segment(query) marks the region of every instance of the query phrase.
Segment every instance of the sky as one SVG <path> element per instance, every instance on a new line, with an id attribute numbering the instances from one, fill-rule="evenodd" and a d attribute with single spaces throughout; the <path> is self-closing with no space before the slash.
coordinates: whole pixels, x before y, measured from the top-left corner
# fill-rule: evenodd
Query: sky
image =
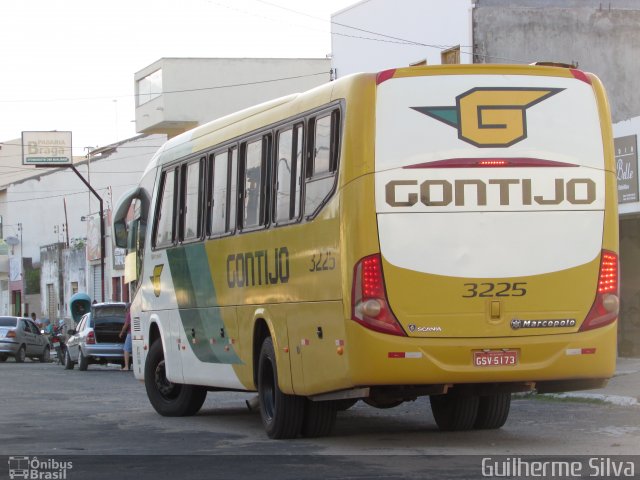
<path id="1" fill-rule="evenodd" d="M 0 24 L 0 143 L 20 138 L 22 131 L 72 131 L 73 155 L 84 155 L 89 147 L 103 146 L 135 135 L 134 74 L 162 57 L 323 58 L 331 52 L 330 15 L 358 2 L 354 0 L 113 0 L 107 2 L 91 0 L 16 0 L 3 3 L 3 13 Z"/>

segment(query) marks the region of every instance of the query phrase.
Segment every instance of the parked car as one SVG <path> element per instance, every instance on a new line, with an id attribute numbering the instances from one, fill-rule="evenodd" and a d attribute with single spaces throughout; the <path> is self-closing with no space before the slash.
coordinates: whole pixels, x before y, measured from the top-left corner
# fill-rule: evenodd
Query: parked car
<path id="1" fill-rule="evenodd" d="M 48 339 L 31 319 L 27 318 L 10 316 L 2 316 L 0 319 L 0 362 L 4 362 L 10 356 L 14 357 L 16 362 L 21 363 L 28 357 L 33 360 L 38 359 L 42 362 L 48 362 L 50 359 L 50 347 Z"/>
<path id="2" fill-rule="evenodd" d="M 76 362 L 80 370 L 86 370 L 90 364 L 97 364 L 118 363 L 124 366 L 124 357 L 123 348 L 124 338 L 120 338 L 119 334 L 124 324 L 126 315 L 126 304 L 122 302 L 103 303 L 93 304 L 90 312 L 82 316 L 76 329 L 67 330 L 69 335 L 66 343 L 64 369 L 73 369 Z"/>

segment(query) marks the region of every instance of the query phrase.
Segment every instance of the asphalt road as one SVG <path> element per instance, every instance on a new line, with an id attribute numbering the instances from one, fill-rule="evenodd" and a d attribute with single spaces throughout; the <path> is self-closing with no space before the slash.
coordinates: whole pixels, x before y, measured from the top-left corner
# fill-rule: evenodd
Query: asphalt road
<path id="1" fill-rule="evenodd" d="M 147 400 L 144 386 L 128 372 L 120 372 L 117 366 L 90 366 L 88 372 L 66 371 L 59 365 L 28 362 L 19 365 L 9 360 L 0 366 L 0 455 L 43 459 L 68 459 L 76 464 L 64 479 L 86 478 L 265 478 L 266 472 L 276 470 L 279 478 L 482 478 L 481 465 L 483 457 L 537 455 L 588 456 L 583 458 L 640 454 L 640 407 L 622 407 L 605 404 L 518 397 L 513 400 L 509 419 L 503 428 L 495 431 L 441 432 L 437 429 L 426 397 L 388 410 L 375 409 L 361 402 L 349 410 L 340 413 L 332 437 L 276 441 L 268 439 L 262 428 L 259 414 L 248 410 L 245 401 L 255 395 L 239 393 L 210 393 L 200 413 L 190 418 L 164 418 L 156 414 Z M 0 456 L 0 478 L 9 478 Z"/>

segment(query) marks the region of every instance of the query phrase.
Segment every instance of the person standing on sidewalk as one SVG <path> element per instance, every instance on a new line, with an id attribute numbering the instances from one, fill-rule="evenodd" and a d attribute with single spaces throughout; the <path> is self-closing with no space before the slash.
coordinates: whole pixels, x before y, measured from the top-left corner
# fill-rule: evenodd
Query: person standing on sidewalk
<path id="1" fill-rule="evenodd" d="M 132 350 L 131 328 L 130 305 L 128 302 L 125 310 L 126 312 L 125 322 L 119 336 L 121 339 L 126 333 L 126 336 L 123 349 L 124 353 L 124 365 L 121 371 L 129 371 L 130 361 Z"/>

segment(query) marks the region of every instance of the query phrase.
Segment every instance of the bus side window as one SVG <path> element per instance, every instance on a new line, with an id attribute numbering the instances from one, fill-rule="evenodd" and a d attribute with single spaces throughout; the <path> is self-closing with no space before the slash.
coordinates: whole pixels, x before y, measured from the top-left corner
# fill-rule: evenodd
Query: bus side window
<path id="1" fill-rule="evenodd" d="M 335 174 L 337 170 L 339 145 L 339 110 L 334 110 L 333 112 L 311 119 L 309 123 L 309 141 L 305 196 L 305 213 L 307 217 L 313 216 L 328 199 L 334 190 L 335 184 Z"/>
<path id="2" fill-rule="evenodd" d="M 212 155 L 212 166 L 211 170 L 213 174 L 211 198 L 212 202 L 211 208 L 210 235 L 215 236 L 224 234 L 228 232 L 227 224 L 228 220 L 229 180 L 229 151 L 224 151 Z"/>
<path id="3" fill-rule="evenodd" d="M 180 239 L 186 241 L 192 241 L 200 238 L 201 234 L 201 226 L 202 210 L 201 205 L 203 188 L 204 172 L 204 159 L 200 159 L 189 163 L 182 166 L 181 185 L 180 232 Z"/>
<path id="4" fill-rule="evenodd" d="M 242 202 L 241 225 L 243 229 L 253 229 L 262 226 L 266 224 L 266 205 L 269 203 L 265 186 L 267 174 L 267 161 L 269 149 L 269 135 L 264 135 L 263 137 L 246 143 L 244 147 L 242 180 Z"/>
<path id="5" fill-rule="evenodd" d="M 227 227 L 229 233 L 234 233 L 236 230 L 237 213 L 238 193 L 238 148 L 231 148 L 229 184 L 229 195 L 228 222 Z"/>
<path id="6" fill-rule="evenodd" d="M 275 208 L 274 219 L 277 224 L 283 224 L 299 218 L 300 204 L 302 164 L 303 124 L 299 124 L 279 132 L 276 156 L 275 175 Z"/>
<path id="7" fill-rule="evenodd" d="M 159 248 L 166 247 L 172 245 L 175 239 L 174 228 L 175 220 L 176 188 L 177 180 L 176 169 L 172 169 L 164 172 L 161 179 L 161 187 L 154 225 L 154 247 Z"/>

